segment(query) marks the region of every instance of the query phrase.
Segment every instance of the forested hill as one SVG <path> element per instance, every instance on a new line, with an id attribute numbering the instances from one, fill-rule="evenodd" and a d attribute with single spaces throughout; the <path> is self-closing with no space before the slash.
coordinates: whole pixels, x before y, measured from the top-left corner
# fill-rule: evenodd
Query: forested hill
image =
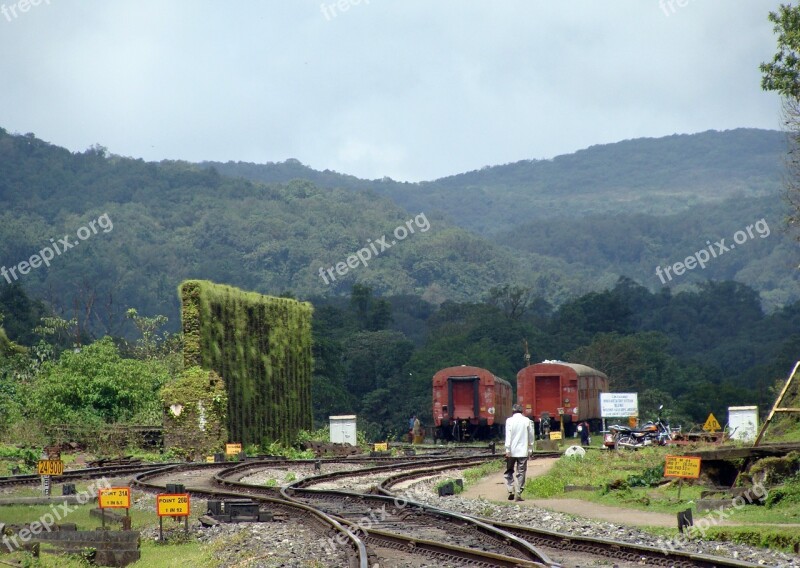
<path id="1" fill-rule="evenodd" d="M 407 210 L 441 213 L 447 219 L 472 231 L 492 234 L 532 220 L 603 213 L 647 213 L 659 215 L 683 211 L 699 203 L 720 201 L 732 197 L 774 195 L 780 191 L 786 140 L 782 132 L 754 129 L 735 130 L 632 140 L 596 146 L 549 160 L 530 160 L 490 167 L 422 183 L 400 183 L 387 178 L 369 181 L 330 171 L 318 172 L 293 159 L 280 163 L 257 164 L 237 162 L 207 162 L 221 173 L 266 182 L 283 182 L 296 178 L 308 179 L 324 187 L 352 189 L 371 189 L 392 199 Z"/>
<path id="2" fill-rule="evenodd" d="M 489 288 L 504 283 L 526 283 L 551 300 L 564 300 L 570 295 L 590 290 L 598 284 L 579 272 L 567 271 L 565 263 L 526 253 L 520 256 L 452 225 L 435 215 L 409 214 L 386 198 L 372 193 L 322 189 L 307 181 L 268 185 L 221 176 L 215 170 L 181 162 L 152 163 L 109 155 L 99 147 L 75 154 L 29 135 L 13 135 L 0 131 L 0 267 L 17 267 L 16 278 L 0 276 L 0 285 L 8 280 L 22 285 L 32 296 L 49 301 L 61 314 L 86 320 L 96 334 L 118 333 L 126 308 L 134 307 L 144 314 L 166 314 L 174 327 L 178 321 L 177 285 L 184 279 L 206 279 L 274 295 L 288 290 L 304 298 L 344 293 L 358 280 L 382 294 L 416 293 L 432 302 L 483 298 Z M 348 261 L 348 256 L 388 235 L 387 246 L 397 239 L 391 234 L 397 226 L 405 226 L 410 220 L 416 231 L 387 249 L 376 245 L 366 267 L 358 263 L 326 284 L 318 272 Z M 57 245 L 63 237 L 76 244 L 56 255 L 48 266 L 18 268 L 47 246 Z M 104 229 L 88 234 L 88 227 L 106 213 Z M 86 240 L 78 239 L 82 227 Z"/>
<path id="3" fill-rule="evenodd" d="M 308 179 L 321 186 L 358 191 L 368 189 L 389 197 L 410 212 L 424 211 L 515 250 L 518 261 L 536 274 L 535 289 L 557 300 L 564 297 L 563 283 L 580 274 L 589 277 L 597 288 L 614 283 L 619 276 L 630 276 L 653 290 L 665 284 L 679 290 L 708 279 L 742 281 L 760 292 L 767 310 L 800 300 L 798 281 L 798 248 L 793 236 L 784 231 L 785 205 L 781 199 L 786 139 L 782 132 L 753 129 L 738 129 L 651 139 L 638 139 L 597 146 L 549 160 L 531 160 L 496 166 L 423 183 L 401 183 L 388 179 L 364 180 L 330 171 L 316 171 L 295 160 L 266 164 L 210 162 L 221 174 L 268 182 L 282 182 L 297 178 Z M 662 281 L 656 276 L 655 267 L 669 265 L 724 237 L 730 243 L 735 233 L 762 219 L 770 229 L 769 235 L 751 240 L 735 252 L 675 279 Z M 543 257 L 561 263 L 555 273 L 540 262 Z M 545 285 L 555 274 L 563 274 L 554 286 Z"/>

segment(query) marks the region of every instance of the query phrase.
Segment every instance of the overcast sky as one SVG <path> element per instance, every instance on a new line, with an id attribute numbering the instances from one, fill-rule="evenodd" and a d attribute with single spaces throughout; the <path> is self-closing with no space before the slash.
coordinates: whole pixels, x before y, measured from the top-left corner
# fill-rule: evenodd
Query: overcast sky
<path id="1" fill-rule="evenodd" d="M 779 98 L 760 91 L 759 63 L 770 59 L 777 46 L 767 16 L 780 2 L 757 0 L 486 0 L 417 0 L 111 1 L 45 0 L 23 12 L 28 0 L 0 1 L 0 126 L 17 133 L 34 132 L 38 137 L 77 152 L 99 143 L 112 153 L 151 160 L 171 159 L 267 162 L 295 158 L 317 169 L 328 168 L 362 177 L 418 181 L 523 159 L 552 157 L 597 144 L 632 138 L 747 127 L 780 129 Z"/>

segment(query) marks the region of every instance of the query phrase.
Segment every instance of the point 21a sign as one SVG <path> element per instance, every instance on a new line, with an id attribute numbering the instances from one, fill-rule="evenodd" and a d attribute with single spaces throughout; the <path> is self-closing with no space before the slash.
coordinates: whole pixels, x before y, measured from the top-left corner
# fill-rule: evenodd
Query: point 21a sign
<path id="1" fill-rule="evenodd" d="M 619 418 L 633 416 L 638 416 L 638 393 L 600 393 L 600 400 L 601 418 Z"/>

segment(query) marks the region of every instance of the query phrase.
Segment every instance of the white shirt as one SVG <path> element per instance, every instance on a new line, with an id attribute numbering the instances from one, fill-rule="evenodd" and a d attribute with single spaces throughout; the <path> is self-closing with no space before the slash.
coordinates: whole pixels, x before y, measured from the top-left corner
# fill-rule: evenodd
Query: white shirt
<path id="1" fill-rule="evenodd" d="M 511 417 L 506 420 L 505 429 L 505 452 L 511 456 L 517 458 L 528 457 L 529 450 L 533 451 L 535 436 L 534 425 L 532 421 L 521 413 L 514 413 Z"/>

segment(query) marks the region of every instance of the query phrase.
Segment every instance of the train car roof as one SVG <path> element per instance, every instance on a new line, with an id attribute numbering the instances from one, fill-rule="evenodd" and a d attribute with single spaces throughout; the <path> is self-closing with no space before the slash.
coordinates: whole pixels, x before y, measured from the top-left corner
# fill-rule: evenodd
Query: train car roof
<path id="1" fill-rule="evenodd" d="M 451 376 L 471 376 L 468 371 L 469 369 L 473 369 L 478 372 L 487 374 L 493 376 L 496 382 L 503 383 L 510 387 L 511 385 L 508 381 L 496 375 L 487 369 L 468 365 L 461 365 L 459 366 L 454 366 L 441 369 L 434 374 L 434 378 L 441 373 L 446 372 Z M 459 375 L 459 370 L 462 374 Z"/>
<path id="2" fill-rule="evenodd" d="M 585 365 L 576 363 L 571 363 L 560 361 L 544 361 L 531 366 L 534 367 L 538 365 L 556 365 L 568 367 L 575 371 L 578 376 L 599 376 L 607 379 L 609 377 L 600 371 Z M 525 367 L 524 370 L 530 367 Z"/>

